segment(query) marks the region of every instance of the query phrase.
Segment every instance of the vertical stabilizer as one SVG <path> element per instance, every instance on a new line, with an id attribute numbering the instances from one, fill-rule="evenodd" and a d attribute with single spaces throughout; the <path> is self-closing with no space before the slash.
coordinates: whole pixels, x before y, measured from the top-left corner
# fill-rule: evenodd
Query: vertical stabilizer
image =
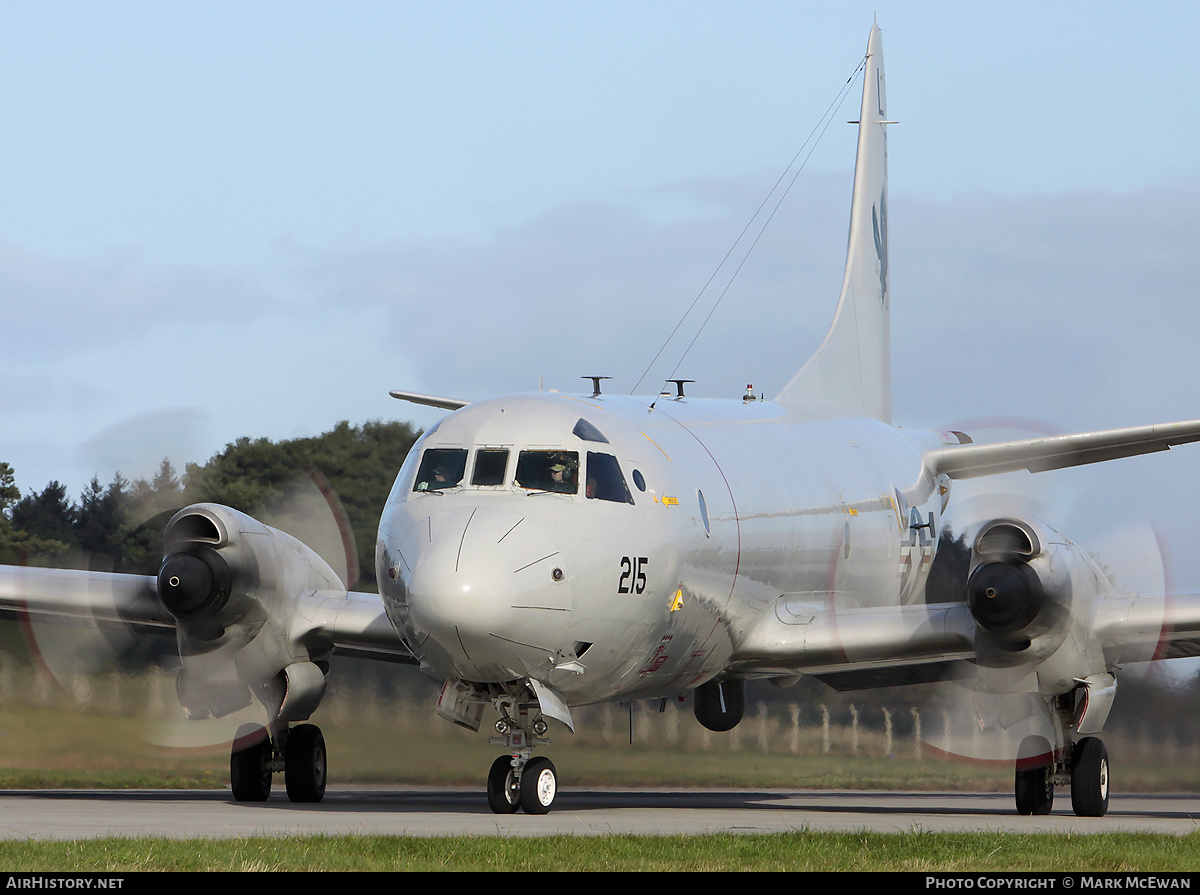
<path id="1" fill-rule="evenodd" d="M 880 28 L 872 27 L 867 50 L 846 266 L 840 299 L 831 328 L 815 353 L 775 399 L 788 407 L 822 405 L 839 416 L 869 417 L 891 422 L 889 298 L 888 294 L 886 102 Z"/>

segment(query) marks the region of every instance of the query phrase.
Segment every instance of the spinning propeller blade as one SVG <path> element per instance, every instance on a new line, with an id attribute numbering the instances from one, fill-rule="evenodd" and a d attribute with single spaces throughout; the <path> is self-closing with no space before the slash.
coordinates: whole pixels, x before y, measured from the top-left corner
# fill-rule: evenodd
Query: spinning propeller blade
<path id="1" fill-rule="evenodd" d="M 1064 749 L 1049 700 L 1076 698 L 1073 709 L 1080 718 L 1087 709 L 1086 700 L 1069 694 L 1084 680 L 1109 682 L 1094 619 L 1101 601 L 1114 592 L 1158 596 L 1158 607 L 1166 589 L 1167 567 L 1161 540 L 1148 521 L 1127 517 L 1116 530 L 1088 545 L 1108 552 L 1087 553 L 1059 533 L 1071 527 L 1050 507 L 1073 503 L 1059 480 L 1020 472 L 954 483 L 952 499 L 944 517 L 945 525 L 972 550 L 967 579 L 959 583 L 976 624 L 974 673 L 967 679 L 939 684 L 931 704 L 943 722 L 924 726 L 926 743 L 938 751 L 969 760 L 1012 762 L 1032 750 Z M 1005 423 L 957 425 L 953 428 L 969 432 L 976 441 L 1005 440 L 1052 434 L 1045 426 Z M 1147 647 L 1143 659 L 1152 660 L 1154 649 Z"/>

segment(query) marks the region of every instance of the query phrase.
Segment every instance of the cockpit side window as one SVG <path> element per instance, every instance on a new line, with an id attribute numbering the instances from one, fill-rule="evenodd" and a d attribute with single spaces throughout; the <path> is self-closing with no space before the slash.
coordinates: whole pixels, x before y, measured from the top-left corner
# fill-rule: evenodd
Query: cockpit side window
<path id="1" fill-rule="evenodd" d="M 576 494 L 578 489 L 579 456 L 577 452 L 568 451 L 525 450 L 519 453 L 516 470 L 515 482 L 518 487 L 563 493 Z"/>
<path id="2" fill-rule="evenodd" d="M 414 491 L 438 491 L 459 486 L 464 476 L 468 450 L 457 449 L 429 448 L 424 452 L 414 485 Z"/>
<path id="3" fill-rule="evenodd" d="M 509 455 L 509 451 L 505 449 L 479 449 L 476 454 L 471 481 L 472 485 L 479 486 L 495 486 L 503 484 Z"/>
<path id="4" fill-rule="evenodd" d="M 587 452 L 587 481 L 585 493 L 588 498 L 633 504 L 633 499 L 622 473 L 617 458 L 613 455 L 594 452 Z"/>

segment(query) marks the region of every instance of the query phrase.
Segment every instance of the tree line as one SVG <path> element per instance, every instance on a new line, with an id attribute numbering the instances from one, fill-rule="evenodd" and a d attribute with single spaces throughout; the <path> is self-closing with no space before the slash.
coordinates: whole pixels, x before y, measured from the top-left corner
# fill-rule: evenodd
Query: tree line
<path id="1" fill-rule="evenodd" d="M 375 589 L 374 548 L 378 519 L 396 474 L 419 433 L 408 423 L 375 421 L 356 426 L 344 421 L 322 435 L 281 441 L 240 438 L 202 464 L 189 462 L 181 473 L 165 458 L 153 478 L 128 480 L 119 473 L 106 486 L 95 476 L 76 500 L 58 480 L 22 495 L 16 484 L 16 472 L 9 463 L 0 462 L 0 563 L 90 569 L 155 575 L 162 558 L 162 530 L 175 511 L 196 502 L 217 502 L 270 522 L 276 518 L 286 520 L 277 527 L 308 540 L 285 521 L 296 517 L 296 494 L 318 491 L 335 497 L 354 536 L 360 579 L 351 585 L 358 590 Z"/>

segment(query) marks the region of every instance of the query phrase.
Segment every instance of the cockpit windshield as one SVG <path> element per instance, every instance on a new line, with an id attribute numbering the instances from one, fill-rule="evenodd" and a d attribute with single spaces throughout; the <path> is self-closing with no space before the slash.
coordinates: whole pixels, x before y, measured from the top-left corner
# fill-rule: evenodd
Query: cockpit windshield
<path id="1" fill-rule="evenodd" d="M 547 492 L 576 496 L 581 490 L 587 499 L 629 504 L 635 503 L 616 455 L 589 450 L 582 459 L 580 452 L 554 449 L 533 449 L 517 451 L 515 469 L 509 462 L 512 451 L 505 447 L 481 446 L 477 448 L 438 447 L 426 449 L 421 457 L 412 488 L 414 492 L 440 493 L 448 489 L 475 488 L 492 490 L 516 487 L 534 492 Z M 635 481 L 640 473 L 634 471 Z M 638 485 L 644 491 L 644 482 Z"/>
<path id="2" fill-rule="evenodd" d="M 434 448 L 425 450 L 416 478 L 414 486 L 414 491 L 438 491 L 459 486 L 464 476 L 468 451 L 464 449 L 440 449 Z"/>
<path id="3" fill-rule="evenodd" d="M 515 482 L 518 487 L 571 494 L 578 493 L 579 456 L 577 452 L 566 451 L 527 450 L 520 452 L 517 463 Z"/>
<path id="4" fill-rule="evenodd" d="M 504 483 L 509 453 L 508 449 L 488 449 L 482 448 L 477 451 L 471 481 L 472 485 L 479 486 L 498 486 Z"/>
<path id="5" fill-rule="evenodd" d="M 587 498 L 634 504 L 633 499 L 622 473 L 617 458 L 610 454 L 588 451 L 587 456 L 587 479 L 585 493 Z"/>

